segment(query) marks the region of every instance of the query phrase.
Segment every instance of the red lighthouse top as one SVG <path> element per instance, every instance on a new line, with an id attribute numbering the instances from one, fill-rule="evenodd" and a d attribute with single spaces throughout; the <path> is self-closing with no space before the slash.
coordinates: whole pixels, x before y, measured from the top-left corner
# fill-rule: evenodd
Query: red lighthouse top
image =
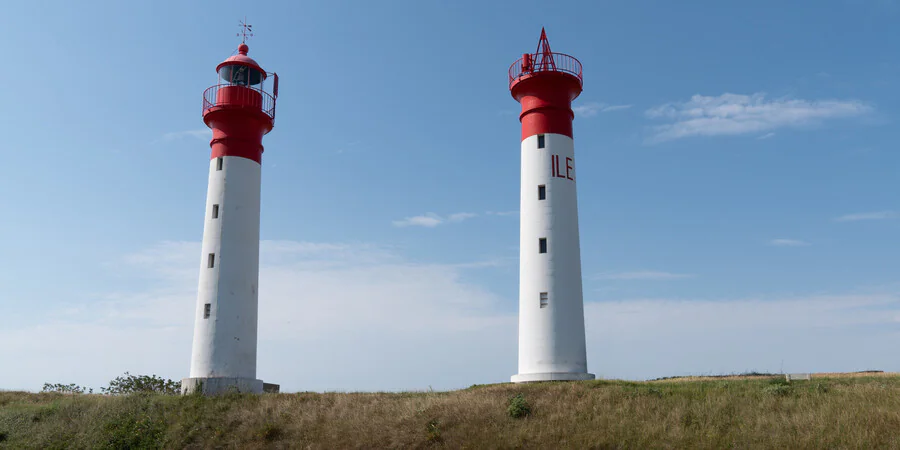
<path id="1" fill-rule="evenodd" d="M 574 115 L 570 103 L 581 94 L 583 84 L 581 63 L 575 58 L 566 54 L 552 52 L 543 27 L 536 52 L 532 54 L 527 53 L 511 65 L 509 72 L 509 86 L 512 96 L 523 105 L 520 117 L 522 124 L 522 139 L 538 134 L 551 133 L 561 134 L 572 137 L 572 122 Z"/>
<path id="2" fill-rule="evenodd" d="M 581 63 L 575 57 L 565 54 L 552 52 L 544 29 L 543 27 L 536 52 L 532 54 L 527 53 L 513 63 L 509 70 L 509 84 L 511 91 L 521 81 L 536 76 L 554 73 L 565 74 L 575 77 L 580 88 L 583 80 Z"/>
<path id="3" fill-rule="evenodd" d="M 244 42 L 238 46 L 238 54 L 234 55 L 217 65 L 218 83 L 205 90 L 203 97 L 203 121 L 214 131 L 210 145 L 212 150 L 211 157 L 236 156 L 250 159 L 259 163 L 263 154 L 262 137 L 273 129 L 278 88 L 278 76 L 272 72 L 272 88 L 268 91 L 266 83 L 269 76 L 254 59 L 247 56 L 249 48 Z"/>
<path id="4" fill-rule="evenodd" d="M 216 71 L 221 72 L 221 69 L 226 66 L 235 67 L 245 67 L 248 72 L 256 74 L 255 83 L 253 83 L 251 79 L 251 84 L 257 84 L 266 78 L 266 74 L 256 61 L 248 56 L 249 48 L 244 42 L 238 46 L 238 55 L 231 56 L 217 66 Z M 227 79 L 224 75 L 220 73 L 223 79 Z"/>
<path id="5" fill-rule="evenodd" d="M 241 43 L 238 48 L 238 54 L 230 57 L 217 65 L 216 70 L 219 80 L 217 84 L 208 88 L 204 93 L 203 104 L 203 113 L 205 121 L 210 113 L 218 110 L 239 108 L 249 113 L 258 112 L 265 116 L 264 120 L 270 122 L 269 129 L 273 126 L 275 114 L 275 106 L 278 90 L 278 75 L 273 73 L 273 81 L 271 90 L 267 89 L 266 82 L 269 76 L 256 61 L 248 56 L 249 48 L 245 43 Z"/>

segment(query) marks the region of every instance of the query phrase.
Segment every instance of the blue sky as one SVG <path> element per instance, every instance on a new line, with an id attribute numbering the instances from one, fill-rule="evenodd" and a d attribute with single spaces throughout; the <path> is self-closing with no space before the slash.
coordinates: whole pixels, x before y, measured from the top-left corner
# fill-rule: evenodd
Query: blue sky
<path id="1" fill-rule="evenodd" d="M 900 2 L 887 0 L 831 0 L 818 2 L 617 1 L 595 2 L 271 2 L 246 9 L 246 2 L 21 2 L 5 5 L 0 21 L 7 37 L 4 52 L 12 70 L 0 71 L 5 106 L 0 174 L 0 340 L 0 379 L 0 388 L 39 389 L 43 381 L 100 385 L 127 370 L 181 379 L 188 371 L 209 147 L 200 112 L 202 90 L 215 83 L 214 67 L 239 45 L 237 21 L 245 15 L 255 28 L 249 55 L 282 78 L 275 128 L 264 140 L 259 376 L 293 390 L 446 389 L 507 380 L 516 370 L 519 139 L 518 106 L 507 90 L 506 70 L 522 53 L 533 51 L 543 25 L 553 49 L 581 59 L 586 90 L 576 102 L 575 134 L 589 369 L 602 377 L 640 379 L 688 373 L 722 373 L 749 370 L 899 370 L 894 343 L 900 336 L 900 297 L 897 106 L 900 102 Z"/>

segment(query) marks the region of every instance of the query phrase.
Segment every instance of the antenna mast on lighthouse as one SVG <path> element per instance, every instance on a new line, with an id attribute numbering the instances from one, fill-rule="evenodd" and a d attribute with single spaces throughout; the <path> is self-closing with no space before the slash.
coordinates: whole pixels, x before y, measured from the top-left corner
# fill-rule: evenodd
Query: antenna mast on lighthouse
<path id="1" fill-rule="evenodd" d="M 242 37 L 242 44 L 245 44 L 248 38 L 253 36 L 252 29 L 252 25 L 246 23 L 246 17 L 242 20 L 238 22 L 242 30 L 235 36 Z"/>

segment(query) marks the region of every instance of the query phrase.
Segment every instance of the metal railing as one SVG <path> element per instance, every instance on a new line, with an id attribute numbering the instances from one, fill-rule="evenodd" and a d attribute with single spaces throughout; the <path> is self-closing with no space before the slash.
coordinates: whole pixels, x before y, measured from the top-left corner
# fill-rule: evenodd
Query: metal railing
<path id="1" fill-rule="evenodd" d="M 260 89 L 244 86 L 237 86 L 229 84 L 217 84 L 205 90 L 203 96 L 203 100 L 202 113 L 204 114 L 210 109 L 217 106 L 237 106 L 258 109 L 274 121 L 275 113 L 276 100 L 274 96 Z M 235 87 L 238 88 L 230 91 L 227 99 L 219 99 L 218 94 L 219 90 L 224 87 Z"/>
<path id="2" fill-rule="evenodd" d="M 566 54 L 558 53 L 552 53 L 548 55 L 540 54 L 532 54 L 527 57 L 520 58 L 511 65 L 509 71 L 509 85 L 511 88 L 515 81 L 524 76 L 542 72 L 563 72 L 576 76 L 581 84 L 583 82 L 582 71 L 582 64 L 574 57 Z"/>

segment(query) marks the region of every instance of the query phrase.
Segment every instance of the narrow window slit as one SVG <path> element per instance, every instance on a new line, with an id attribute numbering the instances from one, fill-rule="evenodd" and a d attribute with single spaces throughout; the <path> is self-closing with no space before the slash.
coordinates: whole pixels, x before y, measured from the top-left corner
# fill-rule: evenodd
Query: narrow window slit
<path id="1" fill-rule="evenodd" d="M 208 268 L 214 268 L 215 260 L 215 255 L 214 253 L 210 253 L 208 256 Z"/>
<path id="2" fill-rule="evenodd" d="M 223 159 L 222 157 L 218 157 L 216 163 L 216 169 L 217 171 L 221 171 L 223 168 Z"/>
<path id="3" fill-rule="evenodd" d="M 204 306 L 204 319 L 208 319 L 210 317 L 211 309 L 211 305 L 210 303 L 206 303 Z"/>
<path id="4" fill-rule="evenodd" d="M 545 238 L 539 238 L 539 253 L 547 253 L 547 239 Z"/>
<path id="5" fill-rule="evenodd" d="M 540 308 L 544 308 L 547 307 L 548 303 L 548 293 L 546 292 L 541 292 L 540 295 Z"/>
<path id="6" fill-rule="evenodd" d="M 543 134 L 539 134 L 538 136 L 537 134 L 537 148 L 541 149 L 546 147 L 545 146 L 545 137 Z"/>
<path id="7" fill-rule="evenodd" d="M 212 207 L 212 218 L 214 219 L 218 218 L 219 214 L 219 206 L 218 204 L 214 204 Z"/>
<path id="8" fill-rule="evenodd" d="M 538 188 L 538 200 L 545 200 L 546 198 L 546 186 L 544 185 L 539 185 Z"/>

